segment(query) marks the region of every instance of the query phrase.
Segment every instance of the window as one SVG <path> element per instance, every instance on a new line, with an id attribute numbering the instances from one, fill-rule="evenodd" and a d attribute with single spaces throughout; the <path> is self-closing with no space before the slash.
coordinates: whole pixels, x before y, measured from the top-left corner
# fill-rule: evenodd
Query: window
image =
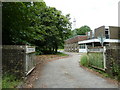
<path id="1" fill-rule="evenodd" d="M 109 32 L 107 31 L 105 31 L 105 35 L 106 39 L 109 39 Z"/>
<path id="2" fill-rule="evenodd" d="M 88 36 L 90 36 L 90 32 L 88 32 Z"/>
<path id="3" fill-rule="evenodd" d="M 108 31 L 107 27 L 105 30 L 106 31 Z"/>
<path id="4" fill-rule="evenodd" d="M 105 34 L 108 34 L 108 31 L 105 31 Z"/>
<path id="5" fill-rule="evenodd" d="M 80 45 L 80 49 L 85 49 L 85 45 L 83 44 L 84 45 Z"/>
<path id="6" fill-rule="evenodd" d="M 105 35 L 106 39 L 109 39 L 109 35 L 105 34 L 107 35 Z"/>

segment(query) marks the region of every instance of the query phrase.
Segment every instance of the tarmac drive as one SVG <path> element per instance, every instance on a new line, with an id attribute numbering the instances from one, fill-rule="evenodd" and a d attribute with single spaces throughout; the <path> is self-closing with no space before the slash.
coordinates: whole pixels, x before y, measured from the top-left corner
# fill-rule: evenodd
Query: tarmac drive
<path id="1" fill-rule="evenodd" d="M 42 69 L 41 74 L 37 80 L 35 82 L 33 86 L 35 88 L 116 88 L 118 87 L 113 84 L 108 82 L 104 79 L 92 73 L 85 70 L 79 66 L 79 62 L 81 54 L 75 53 L 68 53 L 69 55 L 73 55 L 71 56 L 70 57 L 57 60 L 49 62 L 47 64 L 46 63 Z"/>

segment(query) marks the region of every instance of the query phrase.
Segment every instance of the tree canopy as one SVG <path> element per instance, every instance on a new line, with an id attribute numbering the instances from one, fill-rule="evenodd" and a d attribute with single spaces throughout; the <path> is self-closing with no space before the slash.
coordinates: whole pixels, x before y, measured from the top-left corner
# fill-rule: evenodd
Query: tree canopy
<path id="1" fill-rule="evenodd" d="M 3 18 L 2 18 L 3 23 L 2 28 L 3 32 L 3 44 L 11 45 L 23 45 L 27 44 L 29 45 L 33 45 L 37 46 L 37 50 L 42 51 L 42 52 L 46 50 L 52 51 L 56 51 L 57 53 L 58 46 L 64 45 L 63 44 L 65 39 L 67 39 L 71 33 L 71 24 L 69 20 L 70 20 L 70 15 L 62 15 L 62 12 L 53 7 L 50 7 L 46 6 L 45 2 L 35 2 L 32 4 L 29 2 L 3 2 L 2 14 Z"/>
<path id="2" fill-rule="evenodd" d="M 87 32 L 91 30 L 89 26 L 85 25 L 77 29 L 76 30 L 77 35 L 85 35 L 86 33 Z"/>
<path id="3" fill-rule="evenodd" d="M 85 25 L 83 26 L 82 26 L 79 28 L 77 28 L 71 31 L 72 34 L 68 37 L 72 37 L 78 35 L 86 35 L 86 31 L 87 32 L 91 31 L 91 28 L 89 26 Z"/>

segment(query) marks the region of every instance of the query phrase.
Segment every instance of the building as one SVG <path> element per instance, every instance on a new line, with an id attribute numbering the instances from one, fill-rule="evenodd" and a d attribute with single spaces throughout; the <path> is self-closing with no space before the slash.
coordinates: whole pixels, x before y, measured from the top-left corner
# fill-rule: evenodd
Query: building
<path id="1" fill-rule="evenodd" d="M 87 52 L 89 48 L 91 48 L 92 46 L 92 48 L 96 47 L 111 46 L 119 46 L 120 44 L 120 27 L 110 26 L 102 26 L 100 27 L 95 29 L 93 34 L 93 32 L 89 32 L 85 33 L 87 34 L 87 40 L 81 41 L 78 42 L 79 46 L 80 44 L 79 52 Z"/>
<path id="2" fill-rule="evenodd" d="M 103 46 L 119 46 L 120 44 L 120 27 L 112 26 L 102 26 L 97 28 L 93 31 L 87 32 L 86 35 L 79 35 L 66 40 L 65 39 L 65 43 L 64 50 L 70 52 L 88 52 L 88 49 L 93 48 L 97 48 L 95 47 L 99 48 L 103 48 Z"/>
<path id="3" fill-rule="evenodd" d="M 64 50 L 68 52 L 79 52 L 79 47 L 78 42 L 80 41 L 87 40 L 87 36 L 85 35 L 78 35 L 76 36 L 75 36 L 69 39 L 65 40 Z"/>

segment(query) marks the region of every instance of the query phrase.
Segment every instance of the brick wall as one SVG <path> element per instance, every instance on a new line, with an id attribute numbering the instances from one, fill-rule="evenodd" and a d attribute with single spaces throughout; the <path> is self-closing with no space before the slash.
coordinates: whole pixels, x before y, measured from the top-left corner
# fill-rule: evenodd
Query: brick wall
<path id="1" fill-rule="evenodd" d="M 79 52 L 79 47 L 78 42 L 81 41 L 88 39 L 87 38 L 87 36 L 83 35 L 85 36 L 76 36 L 65 41 L 64 50 L 68 52 Z"/>
<path id="2" fill-rule="evenodd" d="M 106 47 L 106 54 L 105 52 L 106 58 L 106 65 L 107 69 L 106 72 L 110 74 L 112 76 L 118 76 L 118 73 L 120 76 L 120 55 L 119 57 L 120 53 L 120 47 L 118 46 L 114 46 L 110 47 Z"/>
<path id="3" fill-rule="evenodd" d="M 2 46 L 2 62 L 3 70 L 3 74 L 8 73 L 15 75 L 19 78 L 25 75 L 25 68 L 24 70 L 25 66 L 25 46 L 18 46 L 8 45 L 4 45 L 6 46 Z"/>

